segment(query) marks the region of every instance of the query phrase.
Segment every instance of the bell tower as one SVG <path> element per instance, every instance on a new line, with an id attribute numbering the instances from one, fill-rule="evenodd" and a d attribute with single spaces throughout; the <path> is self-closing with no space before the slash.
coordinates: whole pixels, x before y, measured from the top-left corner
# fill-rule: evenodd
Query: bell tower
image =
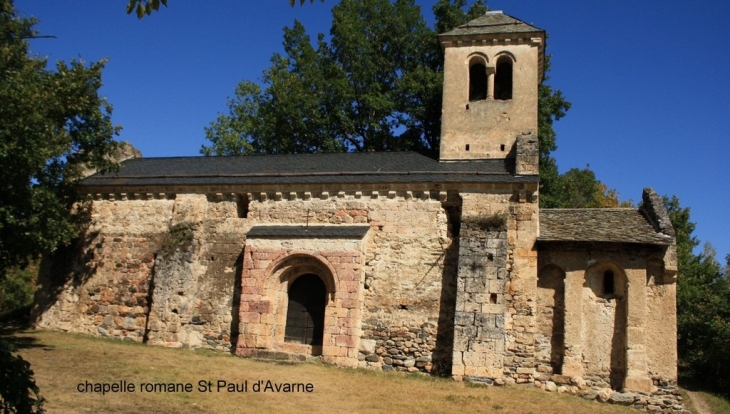
<path id="1" fill-rule="evenodd" d="M 489 11 L 485 15 L 438 36 L 445 55 L 440 161 L 455 161 L 514 158 L 519 137 L 531 136 L 533 142 L 537 140 L 538 87 L 543 78 L 545 32 L 499 11 Z"/>

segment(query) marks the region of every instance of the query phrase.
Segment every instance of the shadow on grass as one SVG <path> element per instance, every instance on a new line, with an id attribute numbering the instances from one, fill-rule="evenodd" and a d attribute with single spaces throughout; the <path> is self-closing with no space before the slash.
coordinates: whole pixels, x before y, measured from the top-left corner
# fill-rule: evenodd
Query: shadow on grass
<path id="1" fill-rule="evenodd" d="M 693 378 L 688 376 L 684 376 L 680 374 L 679 378 L 678 385 L 684 389 L 693 392 L 701 392 L 711 394 L 726 401 L 730 404 L 730 391 L 718 389 L 716 385 L 712 382 L 708 382 L 708 380 L 704 380 Z"/>
<path id="2" fill-rule="evenodd" d="M 36 348 L 51 349 L 53 348 L 39 342 L 35 337 L 28 336 L 24 336 L 23 333 L 31 328 L 30 321 L 30 305 L 13 311 L 0 316 L 0 341 L 4 341 L 12 345 L 13 350 L 29 348 Z"/>

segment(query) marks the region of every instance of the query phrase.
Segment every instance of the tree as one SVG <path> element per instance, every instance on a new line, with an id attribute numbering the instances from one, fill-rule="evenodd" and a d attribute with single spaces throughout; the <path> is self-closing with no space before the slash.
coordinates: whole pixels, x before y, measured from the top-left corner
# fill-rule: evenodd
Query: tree
<path id="1" fill-rule="evenodd" d="M 552 158 L 547 164 L 555 166 L 554 170 L 548 167 L 545 175 L 541 169 L 541 177 L 544 187 L 541 191 L 541 207 L 546 208 L 597 208 L 632 207 L 631 201 L 621 202 L 615 189 L 610 189 L 606 185 L 596 178 L 595 174 L 588 166 L 583 169 L 573 168 L 563 174 L 557 174 L 557 165 Z"/>
<path id="2" fill-rule="evenodd" d="M 680 378 L 699 384 L 719 392 L 727 393 L 730 388 L 730 355 L 726 352 L 730 347 L 730 280 L 722 274 L 721 266 L 715 259 L 716 253 L 709 244 L 705 244 L 703 252 L 695 255 L 692 250 L 701 243 L 692 235 L 696 225 L 690 221 L 690 209 L 681 207 L 678 197 L 664 198 L 664 204 L 676 233 L 678 268 L 677 295 L 677 317 L 679 368 Z"/>
<path id="3" fill-rule="evenodd" d="M 466 0 L 440 0 L 434 5 L 435 30 L 428 27 L 418 6 L 411 0 L 344 0 L 334 8 L 330 43 L 320 34 L 314 47 L 302 24 L 295 22 L 293 27 L 284 29 L 284 54 L 274 54 L 271 67 L 262 75 L 263 88 L 247 80 L 236 86 L 236 96 L 228 101 L 228 114 L 221 114 L 205 131 L 210 144 L 200 151 L 206 155 L 231 155 L 316 152 L 410 150 L 437 151 L 439 147 L 443 74 L 443 54 L 436 35 L 484 13 L 487 9 L 484 1 L 478 0 L 465 12 Z M 563 115 L 556 110 L 568 106 L 561 94 L 547 90 L 546 95 L 553 100 L 554 115 L 545 117 L 551 120 Z"/>
<path id="4" fill-rule="evenodd" d="M 35 37 L 37 33 L 33 28 L 36 20 L 19 17 L 11 0 L 0 0 L 0 126 L 0 248 L 0 280 L 10 266 L 24 267 L 27 263 L 68 243 L 79 233 L 78 218 L 71 213 L 71 207 L 79 200 L 74 187 L 87 167 L 105 171 L 115 166 L 107 157 L 118 147 L 113 138 L 120 128 L 111 124 L 111 105 L 98 94 L 104 62 L 86 64 L 79 60 L 57 63 L 54 71 L 46 69 L 46 60 L 29 56 L 27 39 Z"/>
<path id="5" fill-rule="evenodd" d="M 129 0 L 127 7 L 127 15 L 135 12 L 138 18 L 140 19 L 146 15 L 150 15 L 154 11 L 158 11 L 161 4 L 167 7 L 167 0 Z M 296 0 L 289 0 L 290 5 L 294 7 L 296 3 Z M 307 1 L 305 0 L 299 0 L 299 4 L 302 5 Z M 311 4 L 315 0 L 310 0 Z M 321 0 L 323 2 L 325 1 Z"/>

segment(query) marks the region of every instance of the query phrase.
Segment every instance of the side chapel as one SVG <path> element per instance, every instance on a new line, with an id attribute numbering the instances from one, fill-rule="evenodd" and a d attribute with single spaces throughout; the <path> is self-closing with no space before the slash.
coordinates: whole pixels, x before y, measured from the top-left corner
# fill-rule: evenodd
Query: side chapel
<path id="1" fill-rule="evenodd" d="M 538 87 L 543 77 L 545 32 L 501 12 L 491 12 L 438 37 L 445 51 L 442 133 L 439 160 L 411 152 L 357 153 L 231 157 L 132 158 L 123 162 L 119 173 L 86 177 L 79 188 L 90 197 L 86 235 L 71 252 L 44 267 L 49 277 L 35 304 L 36 326 L 171 347 L 209 348 L 247 356 L 303 358 L 311 355 L 338 366 L 430 373 L 497 384 L 554 382 L 576 389 L 590 386 L 657 394 L 677 383 L 675 234 L 659 197 L 650 189 L 645 190 L 640 208 L 578 209 L 538 209 Z"/>

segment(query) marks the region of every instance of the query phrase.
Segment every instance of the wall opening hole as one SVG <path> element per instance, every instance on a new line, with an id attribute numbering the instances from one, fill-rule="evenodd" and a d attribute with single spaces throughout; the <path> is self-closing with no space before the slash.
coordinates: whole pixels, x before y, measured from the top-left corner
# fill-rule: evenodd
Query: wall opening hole
<path id="1" fill-rule="evenodd" d="M 249 204 L 250 202 L 246 194 L 240 195 L 240 194 L 236 196 L 237 212 L 239 218 L 247 218 L 249 210 Z"/>
<path id="2" fill-rule="evenodd" d="M 503 151 L 505 151 L 505 145 L 503 144 L 500 145 L 500 150 Z"/>
<path id="3" fill-rule="evenodd" d="M 494 82 L 495 82 L 494 89 L 494 98 L 498 100 L 507 100 L 512 99 L 513 89 L 513 67 L 511 59 L 508 57 L 504 56 L 498 60 L 496 67 L 496 72 Z"/>
<path id="4" fill-rule="evenodd" d="M 613 295 L 615 292 L 614 273 L 610 270 L 604 271 L 603 284 L 603 291 L 604 295 Z"/>
<path id="5" fill-rule="evenodd" d="M 480 62 L 478 63 L 472 63 L 469 72 L 469 101 L 474 101 L 485 100 L 487 97 L 487 77 L 486 66 Z"/>
<path id="6" fill-rule="evenodd" d="M 404 310 L 408 310 L 408 305 L 406 304 L 400 304 L 399 307 L 399 309 Z"/>
<path id="7" fill-rule="evenodd" d="M 489 261 L 493 261 L 494 260 L 494 256 L 493 253 L 487 253 L 487 257 Z"/>
<path id="8" fill-rule="evenodd" d="M 466 110 L 469 110 L 470 109 L 469 104 L 466 104 Z"/>
<path id="9" fill-rule="evenodd" d="M 490 296 L 489 301 L 490 299 L 490 304 L 496 304 L 497 302 L 497 294 L 495 293 L 491 293 Z"/>
<path id="10" fill-rule="evenodd" d="M 469 151 L 470 149 L 470 145 L 468 144 L 466 144 L 465 149 L 465 151 Z"/>

